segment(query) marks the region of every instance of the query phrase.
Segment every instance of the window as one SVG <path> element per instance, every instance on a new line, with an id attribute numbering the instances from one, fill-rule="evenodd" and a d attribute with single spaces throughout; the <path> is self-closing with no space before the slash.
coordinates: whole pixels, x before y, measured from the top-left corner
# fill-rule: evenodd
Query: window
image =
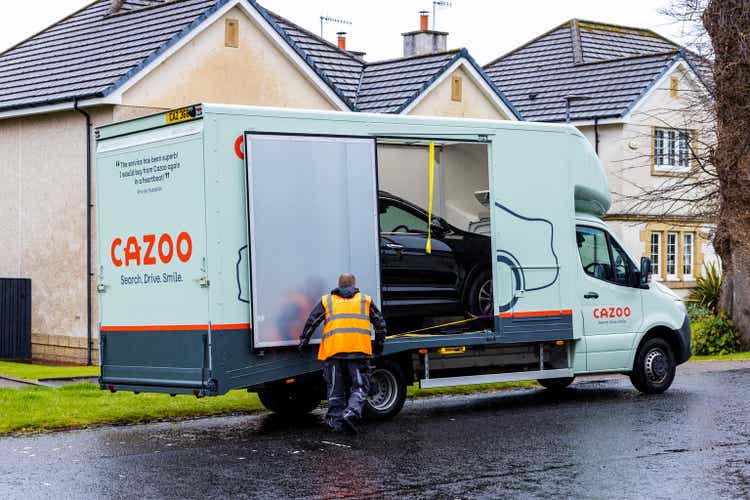
<path id="1" fill-rule="evenodd" d="M 612 267 L 608 247 L 606 235 L 603 230 L 587 227 L 577 227 L 577 240 L 581 262 L 585 273 L 595 278 L 609 281 L 613 281 Z"/>
<path id="2" fill-rule="evenodd" d="M 676 279 L 677 255 L 678 233 L 670 232 L 667 235 L 666 264 L 666 273 L 668 279 Z"/>
<path id="3" fill-rule="evenodd" d="M 657 232 L 652 232 L 650 240 L 650 248 L 651 270 L 652 275 L 657 277 L 660 276 L 661 250 L 661 233 Z"/>
<path id="4" fill-rule="evenodd" d="M 632 264 L 629 258 L 622 248 L 615 242 L 610 239 L 611 249 L 613 264 L 614 280 L 617 284 L 626 285 L 630 284 L 629 278 Z"/>
<path id="5" fill-rule="evenodd" d="M 427 220 L 415 214 L 394 205 L 387 204 L 381 206 L 380 217 L 380 230 L 384 233 L 394 233 L 398 232 L 411 233 L 427 233 Z"/>
<path id="6" fill-rule="evenodd" d="M 690 163 L 690 142 L 691 136 L 690 131 L 674 129 L 656 128 L 654 131 L 654 166 L 655 170 L 667 171 L 672 170 L 683 171 L 689 169 Z"/>
<path id="7" fill-rule="evenodd" d="M 692 279 L 693 271 L 693 256 L 694 252 L 693 248 L 694 244 L 694 233 L 687 232 L 683 234 L 683 279 Z"/>

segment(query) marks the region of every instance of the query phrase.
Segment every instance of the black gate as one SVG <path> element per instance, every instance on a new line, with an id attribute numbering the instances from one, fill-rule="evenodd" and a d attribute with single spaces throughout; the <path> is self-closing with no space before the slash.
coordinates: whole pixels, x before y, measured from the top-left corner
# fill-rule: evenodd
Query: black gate
<path id="1" fill-rule="evenodd" d="M 31 279 L 23 279 L 0 278 L 0 358 L 26 360 L 31 359 Z"/>

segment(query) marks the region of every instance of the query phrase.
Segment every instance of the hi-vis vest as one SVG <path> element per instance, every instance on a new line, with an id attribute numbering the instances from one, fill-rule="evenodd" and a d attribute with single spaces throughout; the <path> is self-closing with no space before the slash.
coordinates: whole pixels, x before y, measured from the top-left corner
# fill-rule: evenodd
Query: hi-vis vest
<path id="1" fill-rule="evenodd" d="M 371 296 L 357 292 L 352 298 L 346 298 L 335 295 L 324 295 L 321 300 L 325 311 L 325 321 L 317 358 L 322 361 L 338 353 L 362 353 L 372 355 L 370 313 Z"/>

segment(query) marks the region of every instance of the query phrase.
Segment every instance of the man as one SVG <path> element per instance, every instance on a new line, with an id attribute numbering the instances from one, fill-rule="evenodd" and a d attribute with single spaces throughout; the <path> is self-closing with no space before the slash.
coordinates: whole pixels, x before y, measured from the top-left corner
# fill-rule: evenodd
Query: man
<path id="1" fill-rule="evenodd" d="M 329 428 L 335 431 L 346 430 L 352 434 L 358 431 L 356 423 L 361 417 L 363 406 L 369 394 L 370 382 L 370 356 L 382 354 L 386 333 L 386 325 L 382 315 L 375 305 L 369 295 L 363 294 L 356 288 L 356 279 L 352 274 L 346 273 L 339 276 L 338 287 L 322 297 L 321 301 L 314 307 L 306 323 L 300 339 L 299 349 L 301 353 L 320 323 L 325 321 L 317 358 L 324 362 L 324 376 L 327 386 L 328 408 L 326 422 Z M 370 323 L 375 327 L 375 344 L 373 349 L 370 331 Z"/>

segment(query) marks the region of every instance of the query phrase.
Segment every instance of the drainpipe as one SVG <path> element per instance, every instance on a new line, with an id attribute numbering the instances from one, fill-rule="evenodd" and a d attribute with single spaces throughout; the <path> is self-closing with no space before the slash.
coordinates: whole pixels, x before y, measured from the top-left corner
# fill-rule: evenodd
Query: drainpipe
<path id="1" fill-rule="evenodd" d="M 595 143 L 595 151 L 598 156 L 599 152 L 599 136 L 598 121 L 598 117 L 594 119 L 594 123 Z"/>
<path id="2" fill-rule="evenodd" d="M 92 252 L 91 248 L 92 230 L 91 217 L 92 203 L 91 180 L 91 128 L 92 124 L 90 114 L 78 106 L 78 98 L 75 98 L 74 105 L 74 110 L 82 114 L 86 120 L 86 230 L 87 234 L 86 241 L 86 283 L 87 309 L 86 313 L 87 319 L 87 365 L 92 365 L 92 330 L 91 326 L 92 318 L 92 297 L 91 288 L 92 266 Z"/>

